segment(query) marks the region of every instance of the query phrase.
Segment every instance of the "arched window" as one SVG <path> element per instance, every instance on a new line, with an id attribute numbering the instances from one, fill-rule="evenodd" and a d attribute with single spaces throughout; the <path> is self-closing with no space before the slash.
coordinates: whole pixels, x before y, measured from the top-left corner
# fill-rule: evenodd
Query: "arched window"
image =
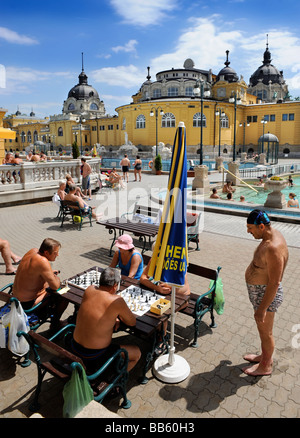
<path id="1" fill-rule="evenodd" d="M 75 107 L 74 103 L 70 103 L 68 107 L 68 110 L 75 110 Z"/>
<path id="2" fill-rule="evenodd" d="M 175 127 L 176 121 L 174 114 L 170 113 L 165 113 L 162 117 L 162 126 L 163 128 L 168 127 Z"/>
<path id="3" fill-rule="evenodd" d="M 227 115 L 226 115 L 222 117 L 221 118 L 220 122 L 221 124 L 221 128 L 229 128 L 229 121 Z"/>
<path id="4" fill-rule="evenodd" d="M 168 96 L 170 97 L 174 96 L 178 96 L 178 88 L 176 87 L 169 87 L 168 90 Z"/>
<path id="5" fill-rule="evenodd" d="M 90 108 L 92 110 L 98 110 L 99 108 L 96 103 L 91 103 Z"/>
<path id="6" fill-rule="evenodd" d="M 126 130 L 126 119 L 124 116 L 122 123 L 122 130 Z"/>
<path id="7" fill-rule="evenodd" d="M 193 89 L 195 88 L 191 87 L 186 87 L 185 90 L 185 95 L 188 96 L 192 96 L 194 95 L 193 93 Z"/>
<path id="8" fill-rule="evenodd" d="M 27 134 L 27 142 L 31 142 L 32 141 L 31 132 L 32 131 L 28 131 Z"/>
<path id="9" fill-rule="evenodd" d="M 160 98 L 161 96 L 161 89 L 159 88 L 155 88 L 153 91 L 153 98 Z"/>
<path id="10" fill-rule="evenodd" d="M 145 116 L 143 115 L 139 115 L 138 117 L 137 115 L 136 122 L 136 129 L 144 129 L 145 127 Z"/>
<path id="11" fill-rule="evenodd" d="M 58 129 L 58 136 L 63 136 L 63 129 L 64 128 L 60 127 Z"/>
<path id="12" fill-rule="evenodd" d="M 34 130 L 33 137 L 34 142 L 38 141 L 38 133 L 39 132 L 35 131 Z"/>
<path id="13" fill-rule="evenodd" d="M 200 127 L 201 125 L 201 113 L 196 113 L 193 117 L 193 127 Z M 202 115 L 202 126 L 205 127 L 206 127 L 206 117 L 203 113 Z"/>
<path id="14" fill-rule="evenodd" d="M 23 144 L 26 140 L 26 136 L 24 131 L 22 131 L 21 134 L 21 141 Z"/>

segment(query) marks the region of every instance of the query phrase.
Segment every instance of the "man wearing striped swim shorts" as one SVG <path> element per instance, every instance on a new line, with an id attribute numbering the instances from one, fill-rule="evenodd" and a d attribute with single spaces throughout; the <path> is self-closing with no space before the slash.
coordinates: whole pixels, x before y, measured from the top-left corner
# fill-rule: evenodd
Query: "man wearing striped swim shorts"
<path id="1" fill-rule="evenodd" d="M 261 242 L 255 251 L 252 261 L 246 270 L 245 277 L 250 301 L 254 309 L 254 316 L 258 330 L 261 342 L 261 354 L 246 354 L 243 359 L 253 363 L 252 365 L 242 369 L 247 374 L 253 376 L 271 375 L 272 372 L 273 356 L 275 345 L 273 334 L 274 315 L 283 300 L 283 290 L 281 284 L 283 275 L 288 259 L 288 250 L 286 242 L 284 238 L 280 232 L 272 227 L 268 215 L 263 210 L 253 210 L 249 215 L 247 219 L 247 232 L 253 235 L 254 239 L 261 239 Z"/>

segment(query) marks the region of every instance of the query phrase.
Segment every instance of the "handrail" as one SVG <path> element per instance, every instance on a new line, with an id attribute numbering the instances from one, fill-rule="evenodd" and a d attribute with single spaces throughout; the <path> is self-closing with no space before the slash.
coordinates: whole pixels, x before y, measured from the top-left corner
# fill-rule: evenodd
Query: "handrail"
<path id="1" fill-rule="evenodd" d="M 226 169 L 222 166 L 219 167 L 223 170 L 223 176 L 224 174 L 224 170 L 239 180 L 244 184 L 250 188 L 257 193 L 259 192 L 250 185 L 234 174 L 227 169 Z"/>

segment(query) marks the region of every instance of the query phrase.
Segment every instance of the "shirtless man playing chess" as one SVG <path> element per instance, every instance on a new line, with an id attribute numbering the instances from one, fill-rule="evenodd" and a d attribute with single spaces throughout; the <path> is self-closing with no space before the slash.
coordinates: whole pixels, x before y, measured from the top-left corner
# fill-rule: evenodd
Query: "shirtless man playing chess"
<path id="1" fill-rule="evenodd" d="M 123 298 L 116 294 L 120 280 L 120 272 L 112 268 L 106 268 L 101 274 L 99 286 L 92 285 L 87 288 L 84 294 L 77 316 L 76 326 L 74 331 L 73 338 L 70 343 L 71 352 L 82 358 L 88 370 L 92 372 L 97 369 L 108 360 L 109 357 L 120 348 L 126 349 L 128 353 L 128 372 L 134 367 L 140 358 L 141 354 L 140 349 L 134 345 L 118 345 L 112 342 L 112 337 L 113 333 L 118 327 L 121 321 L 130 326 L 135 326 L 136 322 L 136 317 L 130 310 Z"/>

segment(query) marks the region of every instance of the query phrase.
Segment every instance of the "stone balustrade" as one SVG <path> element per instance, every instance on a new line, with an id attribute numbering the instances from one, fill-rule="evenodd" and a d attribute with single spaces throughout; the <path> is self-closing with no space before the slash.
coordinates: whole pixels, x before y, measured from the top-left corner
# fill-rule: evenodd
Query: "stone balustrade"
<path id="1" fill-rule="evenodd" d="M 66 180 L 66 174 L 70 174 L 77 185 L 81 182 L 81 175 L 80 170 L 81 162 L 80 158 L 75 160 L 63 161 L 29 162 L 25 162 L 19 165 L 0 165 L 0 206 L 18 203 L 24 201 L 29 202 L 32 198 L 32 202 L 40 200 L 45 200 L 53 196 L 57 189 L 60 180 Z M 100 158 L 92 158 L 87 161 L 92 169 L 91 180 L 93 188 L 97 184 L 100 167 Z"/>

